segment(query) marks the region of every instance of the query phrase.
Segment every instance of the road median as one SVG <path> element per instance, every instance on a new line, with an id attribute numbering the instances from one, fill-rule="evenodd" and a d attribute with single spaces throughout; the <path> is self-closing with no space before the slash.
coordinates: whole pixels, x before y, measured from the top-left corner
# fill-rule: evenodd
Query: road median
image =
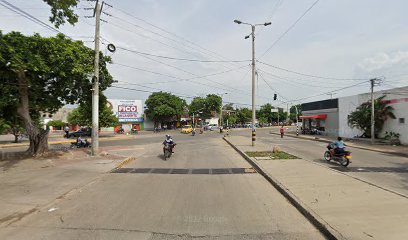
<path id="1" fill-rule="evenodd" d="M 408 153 L 404 153 L 402 149 L 401 151 L 392 149 L 380 148 L 382 147 L 377 145 L 375 146 L 366 146 L 359 144 L 355 142 L 351 142 L 347 141 L 346 143 L 348 147 L 354 148 L 371 151 L 389 154 L 395 155 L 397 156 L 408 157 Z M 327 143 L 329 143 L 333 142 L 333 140 L 319 137 L 318 136 L 314 137 L 305 136 L 301 135 L 298 136 L 294 134 L 291 134 L 285 133 L 285 137 L 297 138 L 299 139 L 315 141 Z M 277 135 L 281 136 L 280 135 L 280 133 L 275 133 L 271 132 L 270 134 Z"/>
<path id="2" fill-rule="evenodd" d="M 408 222 L 408 200 L 405 198 L 374 186 L 360 181 L 312 162 L 300 159 L 280 160 L 259 160 L 250 157 L 244 152 L 251 151 L 271 151 L 273 147 L 257 141 L 255 148 L 251 146 L 250 138 L 236 136 L 223 138 L 228 143 L 242 156 L 269 182 L 281 193 L 313 224 L 329 239 L 408 239 L 408 231 L 402 222 Z"/>

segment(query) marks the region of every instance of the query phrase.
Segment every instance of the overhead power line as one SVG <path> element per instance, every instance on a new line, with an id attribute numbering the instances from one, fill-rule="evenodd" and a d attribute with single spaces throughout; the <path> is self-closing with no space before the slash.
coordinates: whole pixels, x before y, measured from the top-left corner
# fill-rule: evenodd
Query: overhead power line
<path id="1" fill-rule="evenodd" d="M 257 69 L 257 73 L 261 78 L 273 92 L 279 96 L 283 99 L 289 100 L 289 99 L 285 97 L 278 93 L 280 92 L 278 91 L 269 84 L 269 83 L 258 70 L 260 69 Z M 284 102 L 279 99 L 276 99 L 279 101 Z"/>
<path id="2" fill-rule="evenodd" d="M 117 49 L 120 49 L 131 52 L 148 56 L 150 56 L 167 59 L 185 61 L 194 62 L 211 63 L 230 62 L 237 62 L 235 63 L 242 62 L 248 62 L 251 60 L 229 60 L 225 61 L 221 60 L 205 60 L 195 59 L 179 58 L 166 56 L 153 54 L 130 49 L 124 48 L 125 47 L 116 46 Z"/>
<path id="3" fill-rule="evenodd" d="M 319 94 L 306 97 L 293 100 L 294 101 L 299 101 L 308 99 L 320 96 L 325 95 L 332 93 L 338 92 L 343 90 L 351 88 L 367 83 L 369 81 L 366 81 L 362 82 L 348 86 L 344 87 L 331 91 L 326 92 Z M 289 102 L 293 102 L 291 101 L 286 101 Z"/>
<path id="4" fill-rule="evenodd" d="M 233 69 L 215 73 L 200 76 L 188 78 L 182 78 L 175 76 L 170 75 L 157 72 L 141 68 L 128 65 L 120 63 L 114 62 L 112 64 L 121 66 L 134 69 L 137 70 L 147 72 L 154 74 L 163 76 L 171 78 L 178 79 L 179 80 L 167 81 L 154 82 L 150 82 L 140 83 L 146 85 L 152 84 L 171 83 L 175 82 L 186 81 L 194 79 L 204 78 L 214 76 L 219 75 L 233 71 L 243 68 L 247 67 L 248 65 L 241 66 L 238 68 Z"/>
<path id="5" fill-rule="evenodd" d="M 45 28 L 54 32 L 63 33 L 57 29 L 51 26 L 32 15 L 23 10 L 15 5 L 8 2 L 9 1 L 4 0 L 0 0 L 0 5 L 8 9 L 13 12 L 18 14 L 35 23 L 40 25 Z"/>
<path id="6" fill-rule="evenodd" d="M 331 80 L 348 81 L 367 80 L 369 79 L 357 78 L 338 78 L 334 77 L 320 76 L 308 74 L 303 73 L 287 69 L 269 64 L 261 61 L 256 61 L 267 66 L 284 71 L 299 75 L 315 78 L 317 78 Z"/>
<path id="7" fill-rule="evenodd" d="M 224 60 L 230 60 L 216 52 L 210 50 L 204 47 L 203 47 L 196 43 L 176 34 L 156 25 L 145 20 L 139 17 L 137 17 L 125 11 L 115 7 L 114 9 L 130 17 L 146 24 L 152 27 L 162 31 L 183 41 L 182 46 L 186 46 L 187 44 L 186 43 L 200 49 L 202 50 L 195 49 L 202 53 L 207 54 L 209 53 L 216 58 Z M 174 41 L 178 42 L 179 41 L 173 40 Z M 191 46 L 189 47 L 192 48 Z"/>
<path id="8" fill-rule="evenodd" d="M 149 93 L 153 93 L 156 91 L 151 91 L 147 90 L 139 89 L 125 87 L 115 86 L 110 86 L 113 88 L 128 90 L 133 91 Z M 163 92 L 167 92 L 175 95 L 179 97 L 191 99 L 193 99 L 197 96 L 193 96 L 185 95 L 175 94 L 169 91 L 161 90 Z M 232 104 L 244 106 L 252 106 L 252 104 L 243 103 L 235 102 L 223 101 L 223 103 L 230 104 Z M 255 105 L 259 107 L 261 105 Z"/>
<path id="9" fill-rule="evenodd" d="M 320 1 L 321 0 L 316 0 L 299 18 L 282 34 L 278 37 L 266 51 L 262 54 L 260 58 L 261 58 L 275 46 L 290 30 L 294 28 L 301 19 Z"/>

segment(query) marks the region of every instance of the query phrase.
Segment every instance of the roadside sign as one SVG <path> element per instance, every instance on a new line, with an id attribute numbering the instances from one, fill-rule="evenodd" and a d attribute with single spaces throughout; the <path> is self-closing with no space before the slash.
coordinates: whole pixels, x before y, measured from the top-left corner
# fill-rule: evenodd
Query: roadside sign
<path id="1" fill-rule="evenodd" d="M 271 112 L 278 112 L 278 109 L 271 109 Z"/>

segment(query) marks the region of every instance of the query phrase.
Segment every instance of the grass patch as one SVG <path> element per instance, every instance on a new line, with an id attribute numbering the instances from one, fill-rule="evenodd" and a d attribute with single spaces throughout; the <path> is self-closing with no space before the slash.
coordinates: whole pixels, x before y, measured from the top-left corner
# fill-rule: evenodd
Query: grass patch
<path id="1" fill-rule="evenodd" d="M 254 152 L 244 152 L 250 157 L 268 157 L 274 160 L 277 159 L 299 159 L 299 157 L 292 155 L 282 151 L 277 152 L 267 151 L 258 151 Z"/>

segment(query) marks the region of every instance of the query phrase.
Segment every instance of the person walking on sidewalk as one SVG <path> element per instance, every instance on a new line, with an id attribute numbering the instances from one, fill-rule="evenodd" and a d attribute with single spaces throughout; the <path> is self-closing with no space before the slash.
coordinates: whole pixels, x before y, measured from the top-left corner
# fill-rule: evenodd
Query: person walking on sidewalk
<path id="1" fill-rule="evenodd" d="M 284 126 L 282 125 L 280 129 L 280 133 L 282 139 L 284 135 Z"/>

